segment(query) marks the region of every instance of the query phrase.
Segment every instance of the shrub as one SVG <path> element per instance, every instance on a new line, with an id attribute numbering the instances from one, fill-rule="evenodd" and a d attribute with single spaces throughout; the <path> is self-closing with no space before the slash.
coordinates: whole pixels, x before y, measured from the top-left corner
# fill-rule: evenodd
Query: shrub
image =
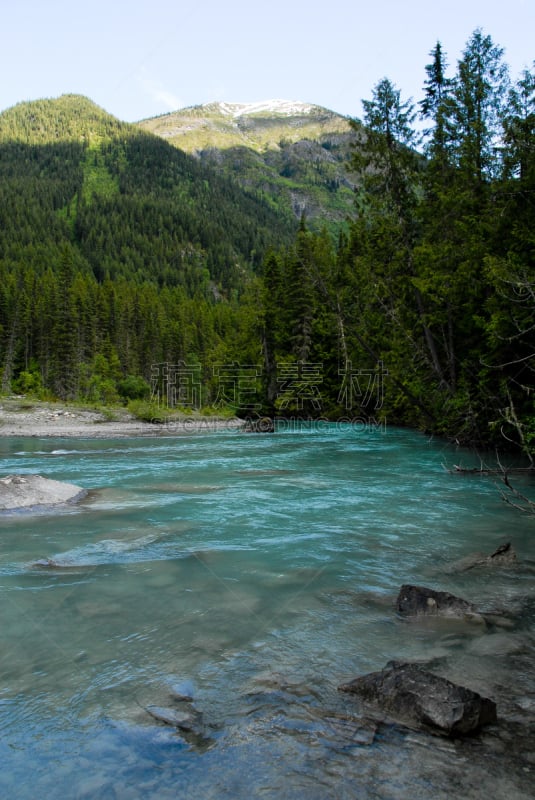
<path id="1" fill-rule="evenodd" d="M 119 394 L 124 400 L 135 400 L 148 399 L 150 394 L 150 387 L 143 377 L 135 375 L 129 375 L 118 383 L 117 387 Z"/>

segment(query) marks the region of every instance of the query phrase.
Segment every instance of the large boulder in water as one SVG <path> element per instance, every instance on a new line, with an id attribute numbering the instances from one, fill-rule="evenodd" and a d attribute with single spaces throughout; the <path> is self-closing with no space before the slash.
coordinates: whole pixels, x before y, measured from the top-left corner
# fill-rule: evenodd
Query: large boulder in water
<path id="1" fill-rule="evenodd" d="M 465 600 L 447 592 L 434 590 L 427 587 L 405 584 L 401 588 L 396 601 L 396 608 L 399 613 L 405 616 L 417 616 L 426 615 L 456 617 L 479 620 L 481 616 L 474 605 Z"/>
<path id="2" fill-rule="evenodd" d="M 457 736 L 471 733 L 484 725 L 496 722 L 497 718 L 495 702 L 471 690 L 453 683 L 428 671 L 416 664 L 392 661 L 382 670 L 359 677 L 339 687 L 340 691 L 356 694 L 367 704 L 374 706 L 400 722 L 446 736 Z"/>
<path id="3" fill-rule="evenodd" d="M 42 477 L 38 475 L 8 475 L 0 479 L 0 511 L 4 511 L 41 506 L 57 505 L 78 499 L 85 494 L 85 490 L 76 485 Z"/>

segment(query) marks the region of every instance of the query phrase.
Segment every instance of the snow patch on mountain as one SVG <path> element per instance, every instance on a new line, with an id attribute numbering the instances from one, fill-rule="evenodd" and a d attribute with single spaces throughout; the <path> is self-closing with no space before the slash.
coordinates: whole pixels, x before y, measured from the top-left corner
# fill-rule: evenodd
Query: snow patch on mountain
<path id="1" fill-rule="evenodd" d="M 301 114 L 311 114 L 317 107 L 310 104 L 298 101 L 292 101 L 277 99 L 270 100 L 252 103 L 230 103 L 222 102 L 218 103 L 220 111 L 225 115 L 235 118 L 243 116 L 248 116 L 261 113 L 290 115 Z"/>

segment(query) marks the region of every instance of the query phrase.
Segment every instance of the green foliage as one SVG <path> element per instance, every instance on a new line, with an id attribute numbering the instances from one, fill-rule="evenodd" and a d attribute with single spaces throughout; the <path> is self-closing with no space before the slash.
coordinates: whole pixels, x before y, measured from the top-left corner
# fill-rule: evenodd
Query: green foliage
<path id="1" fill-rule="evenodd" d="M 81 195 L 81 199 L 86 202 L 90 203 L 95 196 L 99 196 L 107 198 L 111 198 L 119 192 L 119 183 L 117 175 L 112 175 L 107 165 L 104 157 L 98 144 L 87 147 L 82 167 L 83 171 L 83 182 Z"/>
<path id="2" fill-rule="evenodd" d="M 169 421 L 170 416 L 169 411 L 155 403 L 143 400 L 131 400 L 127 406 L 127 410 L 137 419 L 141 421 L 156 424 L 163 424 Z"/>
<path id="3" fill-rule="evenodd" d="M 20 104 L 0 115 L 0 257 L 15 271 L 20 263 L 30 264 L 40 272 L 62 252 L 67 241 L 71 246 L 70 256 L 74 270 L 92 271 L 98 281 L 123 279 L 135 282 L 153 281 L 157 286 L 183 286 L 189 294 L 207 290 L 211 280 L 226 293 L 241 286 L 243 274 L 259 266 L 266 248 L 277 240 L 289 240 L 296 223 L 255 192 L 247 191 L 156 137 L 114 119 L 84 98 L 65 96 L 59 99 Z"/>
<path id="4" fill-rule="evenodd" d="M 0 115 L 0 369 L 4 393 L 17 386 L 39 388 L 65 400 L 80 397 L 108 403 L 133 395 L 145 394 L 153 363 L 177 363 L 195 353 L 209 371 L 214 356 L 221 360 L 240 358 L 238 334 L 251 341 L 242 321 L 252 317 L 241 297 L 247 293 L 265 251 L 273 242 L 290 241 L 293 224 L 256 194 L 244 190 L 155 137 L 114 119 L 83 97 L 67 96 L 58 99 L 23 103 Z M 139 385 L 121 383 L 128 375 L 140 377 Z M 37 363 L 39 379 L 30 378 Z"/>
<path id="5" fill-rule="evenodd" d="M 340 139 L 332 132 L 306 141 L 286 136 L 278 125 L 264 136 L 277 135 L 276 142 L 254 153 L 241 146 L 197 161 L 154 136 L 113 119 L 84 98 L 73 96 L 17 106 L 0 115 L 0 355 L 1 391 L 81 399 L 100 404 L 126 403 L 136 418 L 163 424 L 174 414 L 234 414 L 238 410 L 217 381 L 221 366 L 252 365 L 259 388 L 254 397 L 265 413 L 369 417 L 419 427 L 465 443 L 515 446 L 532 459 L 534 446 L 535 176 L 535 76 L 526 70 L 510 90 L 501 50 L 478 30 L 471 37 L 452 77 L 440 44 L 434 48 L 420 107 L 426 127 L 423 155 L 415 151 L 414 108 L 388 78 L 381 79 L 364 105 L 366 131 L 354 120 L 352 173 L 360 175 L 353 222 L 338 226 L 332 204 L 322 227 L 292 220 L 306 189 L 305 206 L 325 207 L 325 192 L 342 208 L 351 186 L 339 182 Z M 176 411 L 154 401 L 154 375 L 159 366 L 178 365 L 194 376 L 195 399 L 179 386 Z M 250 179 L 248 190 L 237 183 L 243 166 Z"/>
<path id="6" fill-rule="evenodd" d="M 150 385 L 144 378 L 138 375 L 127 375 L 126 377 L 118 382 L 117 389 L 120 396 L 126 400 L 142 400 L 147 399 L 150 395 Z"/>
<path id="7" fill-rule="evenodd" d="M 17 394 L 33 396 L 39 399 L 44 399 L 45 395 L 42 379 L 38 366 L 34 362 L 30 366 L 28 370 L 24 370 L 19 373 L 17 378 L 12 385 L 13 392 Z"/>
<path id="8" fill-rule="evenodd" d="M 503 49 L 495 45 L 490 36 L 485 36 L 481 30 L 476 29 L 467 43 L 452 83 L 452 93 L 449 105 L 449 122 L 452 139 L 454 143 L 453 151 L 458 166 L 467 182 L 471 180 L 479 184 L 487 177 L 496 177 L 498 173 L 495 149 L 501 137 L 504 113 L 504 102 L 509 84 L 508 69 L 503 60 Z"/>
<path id="9" fill-rule="evenodd" d="M 433 52 L 421 108 L 428 125 L 424 160 L 414 151 L 413 108 L 386 77 L 375 86 L 372 99 L 364 102 L 367 136 L 354 151 L 352 166 L 364 176 L 357 200 L 357 215 L 347 239 L 342 237 L 334 257 L 310 234 L 300 230 L 294 249 L 268 255 L 265 265 L 266 294 L 264 347 L 268 388 L 279 385 L 279 393 L 271 391 L 275 408 L 288 409 L 291 398 L 280 387 L 280 359 L 322 362 L 322 388 L 331 409 L 342 363 L 367 370 L 382 362 L 389 371 L 382 407 L 365 404 L 358 411 L 385 414 L 388 419 L 429 430 L 465 443 L 519 447 L 532 458 L 533 436 L 535 270 L 533 229 L 535 222 L 533 76 L 525 72 L 510 93 L 508 106 L 503 105 L 508 73 L 492 40 L 477 30 L 469 41 L 453 78 L 446 76 L 447 61 L 439 44 Z M 503 149 L 494 147 L 501 128 L 505 135 Z"/>

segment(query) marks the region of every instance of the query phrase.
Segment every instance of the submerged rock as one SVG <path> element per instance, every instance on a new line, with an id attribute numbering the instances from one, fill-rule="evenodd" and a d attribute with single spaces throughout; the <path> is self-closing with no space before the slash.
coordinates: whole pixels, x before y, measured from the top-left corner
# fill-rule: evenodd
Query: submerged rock
<path id="1" fill-rule="evenodd" d="M 168 725 L 179 728 L 185 731 L 193 731 L 197 720 L 194 715 L 188 711 L 183 711 L 175 709 L 150 705 L 145 709 L 153 718 Z"/>
<path id="2" fill-rule="evenodd" d="M 486 558 L 486 563 L 492 565 L 510 564 L 517 562 L 517 556 L 510 542 L 500 546 L 491 554 Z"/>
<path id="3" fill-rule="evenodd" d="M 48 558 L 38 559 L 37 561 L 33 562 L 32 566 L 37 568 L 54 569 L 60 569 L 63 565 L 59 564 L 58 562 L 51 558 L 47 557 Z"/>
<path id="4" fill-rule="evenodd" d="M 408 723 L 429 731 L 448 736 L 455 736 L 468 734 L 487 724 L 491 724 L 497 721 L 496 706 L 494 702 L 471 690 L 453 683 L 428 671 L 416 664 L 391 661 L 381 671 L 367 674 L 339 687 L 340 691 L 356 694 L 365 702 L 379 708 L 402 723 Z"/>
<path id="5" fill-rule="evenodd" d="M 478 612 L 474 605 L 463 599 L 444 591 L 438 591 L 425 587 L 406 584 L 401 587 L 396 603 L 396 608 L 399 613 L 406 616 L 435 615 L 456 617 L 484 622 L 483 618 Z"/>
<path id="6" fill-rule="evenodd" d="M 354 716 L 340 713 L 326 712 L 316 709 L 315 713 L 321 721 L 322 729 L 318 733 L 323 739 L 330 742 L 335 746 L 347 748 L 353 746 L 368 746 L 374 743 L 379 726 L 378 722 L 367 719 L 359 719 Z"/>
<path id="7" fill-rule="evenodd" d="M 61 571 L 71 573 L 77 573 L 86 572 L 95 568 L 95 565 L 87 564 L 76 564 L 59 562 L 52 558 L 45 558 L 39 559 L 31 564 L 32 568 L 47 570 L 48 569 Z"/>
<path id="8" fill-rule="evenodd" d="M 509 566 L 517 564 L 517 555 L 510 541 L 499 546 L 494 552 L 489 555 L 481 553 L 472 553 L 454 562 L 447 567 L 445 571 L 450 573 L 457 572 L 463 572 L 475 568 Z"/>
<path id="9" fill-rule="evenodd" d="M 85 491 L 82 487 L 72 484 L 45 478 L 39 475 L 8 475 L 0 479 L 0 511 L 12 510 L 40 506 L 56 505 L 71 502 L 84 496 Z"/>
<path id="10" fill-rule="evenodd" d="M 513 634 L 509 633 L 497 632 L 499 633 L 486 634 L 475 639 L 468 646 L 468 652 L 475 654 L 482 657 L 492 657 L 522 653 L 530 653 L 533 648 L 533 640 L 527 635 L 520 633 Z"/>
<path id="11" fill-rule="evenodd" d="M 203 722 L 202 714 L 195 709 L 189 696 L 173 693 L 170 698 L 173 703 L 179 703 L 180 708 L 152 705 L 145 706 L 146 712 L 155 720 L 176 729 L 187 743 L 198 749 L 203 750 L 212 745 L 212 741 Z"/>

